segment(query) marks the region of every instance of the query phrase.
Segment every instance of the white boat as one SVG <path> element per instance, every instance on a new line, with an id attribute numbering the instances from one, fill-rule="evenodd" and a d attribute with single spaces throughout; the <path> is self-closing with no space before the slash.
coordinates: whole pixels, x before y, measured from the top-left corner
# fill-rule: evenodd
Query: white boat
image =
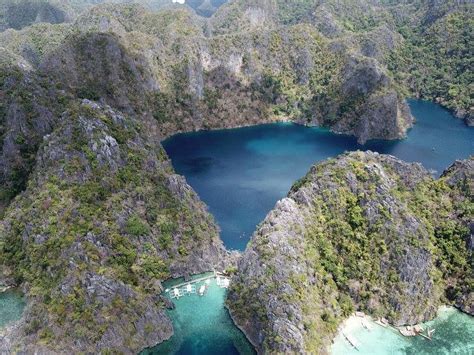
<path id="1" fill-rule="evenodd" d="M 206 290 L 206 286 L 204 284 L 200 286 L 198 293 L 200 296 L 203 296 Z"/>
<path id="2" fill-rule="evenodd" d="M 173 288 L 171 295 L 172 298 L 177 298 L 181 297 L 181 296 L 180 292 L 178 288 Z"/>
<path id="3" fill-rule="evenodd" d="M 191 294 L 196 292 L 196 287 L 194 285 L 190 284 L 188 284 L 187 286 L 186 284 L 185 293 L 187 294 Z"/>

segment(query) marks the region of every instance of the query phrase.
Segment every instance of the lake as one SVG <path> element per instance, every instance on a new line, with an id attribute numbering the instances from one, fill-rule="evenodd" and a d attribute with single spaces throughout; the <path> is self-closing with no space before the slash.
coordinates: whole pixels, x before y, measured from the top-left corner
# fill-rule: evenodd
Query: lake
<path id="1" fill-rule="evenodd" d="M 280 123 L 226 130 L 204 131 L 176 135 L 162 142 L 178 174 L 184 175 L 189 183 L 209 207 L 221 229 L 221 237 L 228 249 L 244 250 L 258 223 L 262 221 L 278 200 L 285 196 L 294 182 L 306 174 L 312 165 L 322 160 L 353 150 L 370 150 L 393 155 L 410 162 L 420 162 L 436 177 L 455 160 L 465 158 L 474 153 L 474 127 L 468 127 L 446 110 L 430 102 L 411 100 L 409 105 L 417 121 L 405 139 L 396 141 L 371 141 L 364 145 L 359 145 L 354 137 L 335 134 L 325 129 L 305 127 L 289 123 Z M 216 289 L 210 298 L 204 300 L 196 296 L 181 299 L 176 302 L 176 310 L 170 311 L 176 333 L 171 339 L 154 349 L 153 354 L 184 354 L 253 353 L 252 349 L 242 340 L 240 332 L 230 321 L 224 306 L 225 292 Z M 366 354 L 472 354 L 474 318 L 450 309 L 428 324 L 437 329 L 431 343 L 419 337 L 408 339 L 391 330 L 376 326 L 370 333 L 360 326 L 352 330 Z M 355 353 L 345 339 L 338 337 L 330 351 L 335 355 Z"/>
<path id="2" fill-rule="evenodd" d="M 420 162 L 436 176 L 440 175 L 454 160 L 465 158 L 474 153 L 474 127 L 467 127 L 462 120 L 456 118 L 449 112 L 438 105 L 424 101 L 412 100 L 408 103 L 417 121 L 414 127 L 409 131 L 406 139 L 395 141 L 371 141 L 364 145 L 359 145 L 354 137 L 335 134 L 325 129 L 306 127 L 290 123 L 276 123 L 236 129 L 197 132 L 175 135 L 162 143 L 171 159 L 176 172 L 185 176 L 188 182 L 209 207 L 221 229 L 221 238 L 228 249 L 244 250 L 258 223 L 262 221 L 278 200 L 286 196 L 293 183 L 306 174 L 312 165 L 322 160 L 336 156 L 346 151 L 361 150 L 370 150 L 392 155 L 410 162 Z"/>

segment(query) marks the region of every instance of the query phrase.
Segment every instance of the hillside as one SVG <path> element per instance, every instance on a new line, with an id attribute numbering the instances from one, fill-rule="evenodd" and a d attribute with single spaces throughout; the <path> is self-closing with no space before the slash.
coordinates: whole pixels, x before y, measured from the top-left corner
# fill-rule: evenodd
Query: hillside
<path id="1" fill-rule="evenodd" d="M 468 124 L 472 124 L 473 111 L 472 86 L 473 78 L 472 68 L 473 47 L 473 7 L 471 1 L 410 1 L 356 0 L 336 1 L 332 0 L 278 1 L 255 1 L 240 0 L 229 2 L 216 13 L 213 20 L 215 33 L 232 33 L 237 31 L 278 27 L 304 23 L 310 24 L 337 46 L 346 46 L 367 56 L 376 58 L 382 65 L 387 67 L 404 94 L 436 101 L 452 110 Z"/>
<path id="2" fill-rule="evenodd" d="M 309 24 L 298 24 L 282 29 L 238 33 L 224 36 L 206 36 L 206 23 L 186 9 L 164 10 L 153 14 L 136 5 L 102 5 L 77 18 L 73 24 L 37 24 L 19 31 L 6 31 L 0 34 L 0 45 L 5 58 L 9 58 L 2 72 L 5 99 L 1 113 L 5 133 L 1 160 L 3 184 L 23 186 L 31 169 L 32 159 L 42 136 L 52 129 L 51 125 L 67 106 L 68 101 L 78 97 L 101 101 L 117 109 L 139 117 L 154 117 L 163 136 L 182 131 L 240 126 L 279 120 L 293 120 L 303 124 L 327 126 L 338 132 L 356 135 L 361 142 L 374 138 L 394 139 L 403 137 L 412 120 L 410 113 L 388 73 L 378 61 L 339 46 L 335 48 Z M 25 120 L 25 124 L 19 125 L 18 120 Z"/>
<path id="3" fill-rule="evenodd" d="M 136 352 L 172 336 L 172 326 L 164 311 L 164 300 L 158 296 L 163 279 L 224 267 L 228 261 L 215 222 L 185 179 L 175 174 L 160 142 L 172 134 L 197 130 L 238 127 L 278 121 L 291 121 L 355 136 L 361 144 L 371 139 L 402 139 L 414 121 L 404 98 L 411 95 L 436 100 L 472 122 L 472 6 L 458 1 L 437 1 L 429 6 L 421 1 L 288 1 L 278 0 L 190 1 L 187 6 L 171 5 L 165 0 L 144 0 L 137 4 L 104 3 L 93 0 L 16 0 L 0 3 L 0 249 L 1 282 L 22 287 L 29 301 L 22 321 L 7 332 L 0 345 L 0 351 L 89 352 L 102 351 Z M 306 233 L 283 232 L 282 249 L 251 245 L 241 264 L 240 278 L 231 294 L 231 307 L 247 301 L 248 291 L 237 288 L 249 277 L 251 287 L 267 282 L 259 273 L 254 281 L 250 266 L 260 273 L 267 253 L 286 253 L 291 235 L 302 242 L 298 261 L 303 265 L 302 255 L 315 262 L 298 274 L 293 284 L 298 293 L 293 309 L 316 319 L 289 319 L 300 329 L 293 334 L 310 350 L 326 344 L 337 322 L 354 307 L 385 315 L 395 322 L 409 322 L 431 316 L 441 300 L 468 306 L 469 275 L 461 282 L 469 253 L 453 240 L 465 232 L 465 191 L 456 185 L 463 173 L 472 171 L 471 162 L 458 163 L 436 182 L 421 168 L 381 157 L 356 154 L 335 160 L 342 167 L 337 181 L 329 181 L 335 173 L 329 163 L 319 168 L 329 192 L 338 183 L 331 211 L 319 211 L 313 199 L 323 199 L 324 189 L 309 192 L 313 172 L 288 197 L 291 219 L 296 219 Z M 289 350 L 284 326 L 281 340 L 267 330 L 274 325 L 263 310 L 274 305 L 248 302 L 249 310 L 260 318 L 248 320 L 248 314 L 233 312 L 241 325 L 254 324 L 264 345 Z M 390 236 L 398 227 L 407 241 L 413 234 L 420 239 L 405 249 L 420 256 L 421 265 L 407 263 L 385 243 L 372 240 L 378 235 Z M 418 309 L 405 299 L 396 302 L 368 285 L 372 283 L 394 295 L 400 295 L 399 282 L 413 265 L 423 271 L 413 276 L 413 293 L 420 301 Z M 393 208 L 403 218 L 384 225 L 377 222 L 390 217 L 376 205 L 370 212 L 375 221 L 365 219 L 359 193 L 370 194 L 383 205 L 396 203 Z M 318 275 L 329 280 L 327 303 L 301 286 L 309 278 L 316 289 Z M 330 222 L 336 244 L 313 245 L 307 241 Z M 385 280 L 368 256 L 374 242 L 391 280 Z M 309 298 L 328 306 L 327 313 L 314 315 L 303 307 Z M 333 253 L 346 244 L 355 248 L 349 260 L 333 259 Z M 393 167 L 387 170 L 364 170 L 364 162 L 380 166 L 380 160 Z M 360 257 L 375 271 L 366 276 L 354 260 Z M 253 243 L 265 241 L 273 226 L 258 231 Z M 272 294 L 278 285 L 261 289 L 262 299 L 280 296 Z M 326 264 L 319 264 L 320 247 L 330 254 Z M 372 178 L 384 183 L 389 190 L 378 191 Z M 304 192 L 308 196 L 307 205 L 295 198 Z M 347 280 L 354 280 L 354 290 L 343 288 Z M 450 259 L 443 258 L 438 250 L 444 250 Z M 319 217 L 310 223 L 307 215 Z M 441 266 L 441 274 L 432 267 Z"/>
<path id="4" fill-rule="evenodd" d="M 183 6 L 170 0 L 0 0 L 0 32 L 9 29 L 22 29 L 34 24 L 43 23 L 55 24 L 72 22 L 78 16 L 87 11 L 95 5 L 108 3 L 115 4 L 126 4 L 135 3 L 154 11 L 165 9 L 174 9 L 186 8 L 193 9 L 197 15 L 208 17 L 212 16 L 217 10 L 221 6 L 227 1 L 225 0 L 187 0 Z"/>
<path id="5" fill-rule="evenodd" d="M 0 230 L 0 259 L 3 282 L 21 284 L 28 297 L 28 306 L 20 325 L 3 339 L 0 350 L 23 351 L 39 350 L 65 352 L 93 352 L 98 349 L 125 352 L 138 351 L 170 337 L 172 333 L 171 323 L 164 312 L 160 280 L 206 271 L 216 267 L 222 268 L 226 258 L 216 225 L 204 206 L 182 177 L 175 175 L 155 133 L 154 122 L 137 121 L 109 108 L 85 100 L 70 106 L 51 134 L 43 139 L 27 189 L 7 208 Z"/>
<path id="6" fill-rule="evenodd" d="M 0 3 L 0 32 L 10 28 L 19 30 L 34 23 L 40 23 L 42 22 L 55 24 L 65 22 L 71 19 L 67 7 L 59 1 L 33 0 L 2 0 Z"/>
<path id="7" fill-rule="evenodd" d="M 414 324 L 432 318 L 441 303 L 451 303 L 474 315 L 473 302 L 472 236 L 468 228 L 472 221 L 472 204 L 473 159 L 457 162 L 436 181 L 420 165 L 405 163 L 393 157 L 369 152 L 353 152 L 313 166 L 308 174 L 293 186 L 287 198 L 280 201 L 258 228 L 238 265 L 239 273 L 234 277 L 228 299 L 228 305 L 235 321 L 241 327 L 258 350 L 273 353 L 303 352 L 312 353 L 324 352 L 341 321 L 355 310 L 362 310 L 374 316 L 386 317 L 395 325 Z"/>

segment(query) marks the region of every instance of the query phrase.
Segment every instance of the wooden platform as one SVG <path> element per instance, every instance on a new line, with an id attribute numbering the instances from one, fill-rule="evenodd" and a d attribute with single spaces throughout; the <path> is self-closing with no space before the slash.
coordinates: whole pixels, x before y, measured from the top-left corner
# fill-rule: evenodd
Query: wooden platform
<path id="1" fill-rule="evenodd" d="M 179 298 L 187 294 L 192 293 L 196 293 L 195 289 L 194 288 L 194 292 L 187 292 L 186 288 L 188 285 L 192 285 L 198 283 L 204 282 L 211 279 L 219 277 L 222 277 L 228 280 L 230 280 L 228 276 L 220 272 L 214 271 L 213 274 L 205 276 L 188 281 L 175 285 L 165 290 L 166 293 L 167 291 L 172 299 L 176 298 L 180 299 Z M 223 287 L 224 286 L 219 285 L 219 286 Z"/>

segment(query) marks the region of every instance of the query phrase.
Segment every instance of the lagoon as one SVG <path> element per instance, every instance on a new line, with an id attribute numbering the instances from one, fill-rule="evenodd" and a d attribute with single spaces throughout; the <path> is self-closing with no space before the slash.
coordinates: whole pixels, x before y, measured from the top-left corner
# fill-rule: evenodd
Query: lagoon
<path id="1" fill-rule="evenodd" d="M 411 100 L 409 104 L 412 112 L 417 121 L 405 139 L 396 141 L 371 141 L 364 145 L 359 145 L 354 137 L 336 134 L 322 128 L 310 128 L 289 123 L 279 123 L 227 130 L 205 131 L 175 135 L 162 143 L 171 159 L 177 173 L 184 175 L 189 183 L 209 207 L 221 229 L 221 236 L 227 249 L 244 250 L 257 225 L 274 206 L 277 201 L 286 195 L 294 182 L 306 174 L 312 165 L 322 160 L 336 156 L 346 151 L 369 150 L 390 154 L 409 162 L 419 162 L 436 177 L 457 159 L 464 159 L 474 153 L 474 127 L 468 127 L 446 110 L 430 102 Z M 155 353 L 175 353 L 182 354 L 212 353 L 222 343 L 221 353 L 247 353 L 252 350 L 245 346 L 239 349 L 225 333 L 242 335 L 230 321 L 224 309 L 224 293 L 218 292 L 210 299 L 183 298 L 176 302 L 176 310 L 169 312 L 175 327 L 175 336 L 155 349 Z M 389 329 L 376 326 L 370 334 L 361 326 L 352 330 L 361 345 L 365 354 L 473 354 L 473 340 L 468 336 L 473 334 L 474 318 L 451 309 L 429 323 L 437 329 L 432 343 L 420 338 L 408 339 Z M 337 338 L 331 350 L 333 354 L 351 354 L 352 350 L 344 339 Z M 209 324 L 204 320 L 209 315 Z"/>
<path id="2" fill-rule="evenodd" d="M 359 145 L 354 137 L 336 134 L 322 128 L 311 128 L 289 123 L 276 123 L 236 129 L 197 132 L 175 135 L 162 143 L 171 159 L 176 172 L 185 176 L 188 182 L 209 207 L 221 229 L 221 238 L 228 249 L 244 250 L 258 223 L 262 221 L 278 200 L 285 196 L 294 182 L 306 174 L 312 165 L 322 160 L 336 156 L 346 151 L 361 150 L 370 150 L 392 155 L 410 162 L 420 162 L 436 176 L 456 160 L 465 158 L 474 153 L 474 127 L 469 127 L 440 106 L 426 101 L 412 100 L 408 103 L 417 122 L 409 132 L 406 139 L 395 141 L 371 141 L 364 145 Z"/>
<path id="3" fill-rule="evenodd" d="M 468 355 L 474 354 L 474 318 L 451 307 L 443 307 L 439 310 L 437 318 L 423 324 L 423 329 L 435 329 L 431 341 L 419 336 L 413 337 L 403 337 L 398 331 L 388 328 L 384 328 L 370 321 L 371 328 L 370 331 L 363 327 L 358 317 L 353 317 L 348 320 L 343 328 L 344 333 L 349 334 L 358 342 L 358 351 L 350 345 L 340 332 L 336 337 L 330 350 L 331 354 L 336 355 L 370 354 L 385 355 Z"/>

